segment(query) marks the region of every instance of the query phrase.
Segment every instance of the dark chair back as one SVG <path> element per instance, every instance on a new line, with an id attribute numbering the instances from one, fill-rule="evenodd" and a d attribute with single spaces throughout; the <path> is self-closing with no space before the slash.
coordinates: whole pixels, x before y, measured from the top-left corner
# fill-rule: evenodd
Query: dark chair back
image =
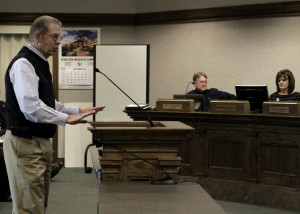
<path id="1" fill-rule="evenodd" d="M 7 122 L 6 113 L 5 106 L 5 102 L 0 100 L 0 124 L 1 128 L 0 135 L 1 136 L 5 133 Z"/>

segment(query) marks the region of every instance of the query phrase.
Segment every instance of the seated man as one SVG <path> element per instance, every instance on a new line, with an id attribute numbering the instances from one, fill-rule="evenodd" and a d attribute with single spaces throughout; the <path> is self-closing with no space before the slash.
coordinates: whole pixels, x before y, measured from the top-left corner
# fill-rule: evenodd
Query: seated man
<path id="1" fill-rule="evenodd" d="M 210 100 L 217 99 L 223 99 L 236 100 L 236 96 L 232 94 L 226 92 L 220 91 L 219 90 L 215 88 L 207 89 L 207 75 L 203 72 L 198 72 L 193 75 L 193 84 L 195 85 L 196 89 L 188 92 L 187 94 L 203 94 L 205 106 L 204 107 L 204 111 L 209 111 L 210 105 Z"/>

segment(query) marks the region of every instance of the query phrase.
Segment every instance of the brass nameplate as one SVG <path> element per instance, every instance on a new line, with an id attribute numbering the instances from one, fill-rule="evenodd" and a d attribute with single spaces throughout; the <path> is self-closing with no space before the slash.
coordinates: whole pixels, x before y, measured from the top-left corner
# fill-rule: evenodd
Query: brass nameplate
<path id="1" fill-rule="evenodd" d="M 290 110 L 289 112 L 289 107 L 278 107 L 270 106 L 269 108 L 269 112 L 274 113 L 280 113 L 289 114 Z"/>
<path id="2" fill-rule="evenodd" d="M 210 103 L 210 112 L 213 113 L 222 113 L 239 114 L 250 114 L 250 106 L 249 101 L 237 100 L 212 100 Z"/>
<path id="3" fill-rule="evenodd" d="M 194 112 L 195 110 L 195 101 L 192 99 L 158 99 L 156 103 L 156 110 L 159 111 L 168 111 L 185 112 Z"/>
<path id="4" fill-rule="evenodd" d="M 216 108 L 217 111 L 222 112 L 220 111 L 227 112 L 235 112 L 236 110 L 236 106 L 234 105 L 217 105 Z"/>
<path id="5" fill-rule="evenodd" d="M 263 114 L 274 115 L 278 115 L 295 116 L 300 116 L 300 102 L 294 101 L 268 101 L 263 103 Z"/>
<path id="6" fill-rule="evenodd" d="M 165 103 L 167 104 L 163 104 L 163 109 L 182 109 L 182 104 L 175 104 Z"/>

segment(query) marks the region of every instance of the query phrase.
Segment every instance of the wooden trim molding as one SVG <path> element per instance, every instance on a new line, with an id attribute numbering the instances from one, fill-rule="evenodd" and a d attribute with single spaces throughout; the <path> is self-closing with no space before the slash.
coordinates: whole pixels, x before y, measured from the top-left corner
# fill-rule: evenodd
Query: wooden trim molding
<path id="1" fill-rule="evenodd" d="M 31 24 L 37 17 L 41 16 L 46 14 L 57 18 L 62 22 L 64 26 L 79 26 L 112 25 L 134 25 L 135 21 L 135 14 L 106 14 L 80 13 L 74 14 L 76 13 L 0 13 L 0 24 L 15 25 Z"/>
<path id="2" fill-rule="evenodd" d="M 183 23 L 196 22 L 219 21 L 242 19 L 259 18 L 281 17 L 296 16 L 300 16 L 300 1 L 296 1 L 292 2 L 273 3 L 263 4 L 248 5 L 238 6 L 222 7 L 199 9 L 158 12 L 147 13 L 127 14 L 112 14 L 76 13 L 46 13 L 49 15 L 56 17 L 62 21 L 65 26 L 88 26 L 111 25 L 143 25 L 162 24 Z M 45 14 L 39 13 L 0 13 L 0 24 L 17 25 L 31 24 L 34 19 Z"/>
<path id="3" fill-rule="evenodd" d="M 295 2 L 276 3 L 236 6 L 227 7 L 209 8 L 203 9 L 185 10 L 165 12 L 136 14 L 136 25 L 160 24 L 169 23 L 180 23 L 197 22 L 220 21 L 256 18 L 285 17 L 292 16 L 300 16 L 300 1 Z"/>

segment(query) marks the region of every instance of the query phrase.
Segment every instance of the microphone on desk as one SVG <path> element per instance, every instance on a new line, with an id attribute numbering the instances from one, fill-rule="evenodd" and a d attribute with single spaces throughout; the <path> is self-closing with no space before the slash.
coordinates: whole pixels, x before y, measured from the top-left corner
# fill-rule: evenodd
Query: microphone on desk
<path id="1" fill-rule="evenodd" d="M 177 181 L 172 177 L 160 166 L 152 163 L 146 159 L 139 156 L 129 151 L 114 144 L 107 144 L 115 147 L 120 150 L 133 156 L 155 167 L 159 169 L 162 173 L 166 175 L 166 177 L 161 179 L 156 180 L 151 182 L 151 184 L 156 185 L 168 185 L 177 184 Z M 104 143 L 103 145 L 105 145 Z"/>
<path id="2" fill-rule="evenodd" d="M 194 83 L 192 82 L 188 82 L 185 94 L 187 93 L 189 85 Z"/>
<path id="3" fill-rule="evenodd" d="M 136 104 L 141 111 L 145 114 L 146 118 L 149 122 L 151 126 L 151 127 L 155 127 L 155 126 L 151 118 L 150 117 L 142 107 L 138 104 L 128 95 L 115 83 L 105 74 L 102 72 L 97 68 L 93 69 L 96 71 L 94 72 L 97 72 L 101 74 L 106 78 L 116 87 L 125 95 L 135 104 Z"/>

